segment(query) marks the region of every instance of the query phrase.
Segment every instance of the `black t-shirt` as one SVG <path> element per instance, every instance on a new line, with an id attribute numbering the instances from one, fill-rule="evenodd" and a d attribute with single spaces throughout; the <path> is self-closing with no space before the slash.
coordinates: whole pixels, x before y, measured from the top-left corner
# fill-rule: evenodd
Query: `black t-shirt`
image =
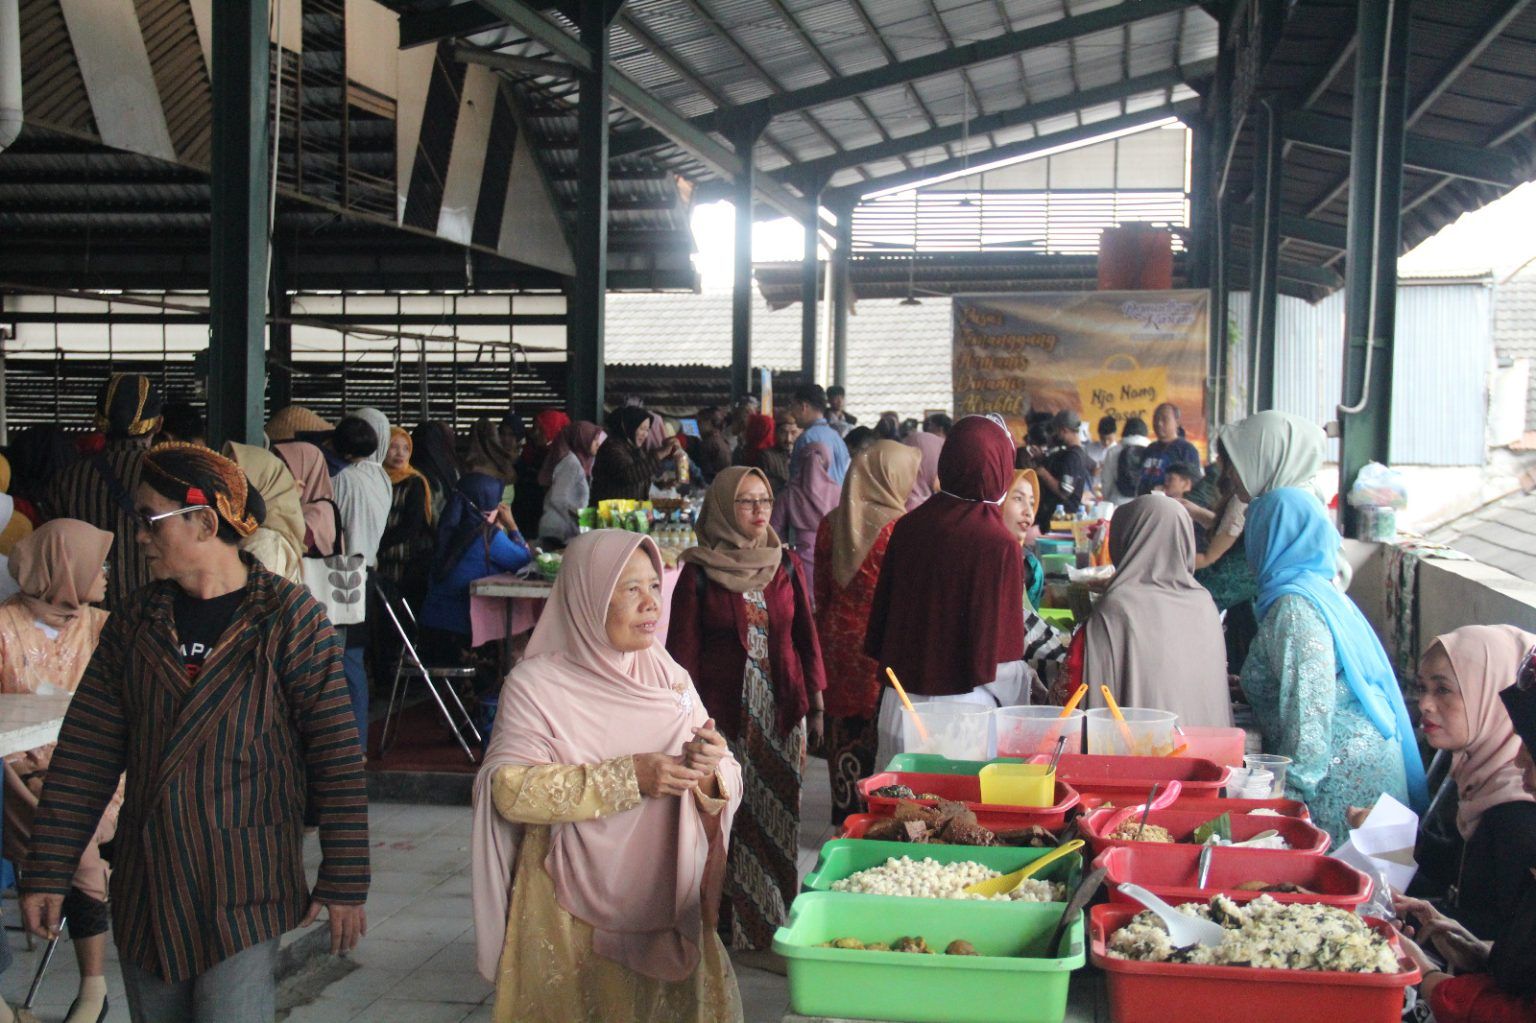
<path id="1" fill-rule="evenodd" d="M 1091 458 L 1081 446 L 1063 446 L 1047 458 L 1045 467 L 1058 482 L 1060 490 L 1054 491 L 1042 481 L 1042 497 L 1036 520 L 1042 529 L 1048 530 L 1051 518 L 1058 504 L 1063 506 L 1068 514 L 1075 514 L 1081 507 L 1082 499 L 1094 473 L 1094 464 Z"/>
<path id="2" fill-rule="evenodd" d="M 204 662 L 230 624 L 247 592 L 246 587 L 209 600 L 195 598 L 178 589 L 174 597 L 173 610 L 180 651 L 189 679 L 194 681 L 198 678 Z"/>

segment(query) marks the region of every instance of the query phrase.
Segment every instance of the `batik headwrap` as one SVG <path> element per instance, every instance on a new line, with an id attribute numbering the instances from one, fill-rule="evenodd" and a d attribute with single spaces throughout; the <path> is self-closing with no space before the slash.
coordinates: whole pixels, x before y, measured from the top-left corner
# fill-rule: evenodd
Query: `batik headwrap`
<path id="1" fill-rule="evenodd" d="M 249 482 L 244 472 L 235 462 L 199 445 L 173 441 L 156 447 L 144 459 L 145 471 L 184 490 L 183 502 L 187 505 L 209 507 L 242 538 L 251 536 L 260 527 L 260 517 L 252 513 Z"/>
<path id="2" fill-rule="evenodd" d="M 162 401 L 148 375 L 132 373 L 116 373 L 111 376 L 99 396 L 94 421 L 95 427 L 112 437 L 142 437 L 155 431 L 160 423 Z"/>

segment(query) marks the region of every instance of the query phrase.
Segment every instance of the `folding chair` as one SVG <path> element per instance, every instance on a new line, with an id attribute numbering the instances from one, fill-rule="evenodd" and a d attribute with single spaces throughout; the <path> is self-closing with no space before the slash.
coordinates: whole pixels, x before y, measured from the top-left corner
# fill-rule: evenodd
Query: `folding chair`
<path id="1" fill-rule="evenodd" d="M 384 608 L 395 628 L 402 644 L 401 656 L 397 664 L 389 702 L 379 740 L 378 756 L 382 757 L 391 743 L 391 724 L 398 739 L 398 716 L 404 709 L 404 696 L 412 680 L 420 680 L 439 709 L 444 721 L 472 764 L 477 759 L 438 688 L 441 683 L 476 743 L 483 743 L 483 739 L 454 687 L 454 680 L 473 679 L 477 671 L 471 666 L 428 666 L 420 656 L 407 628 L 395 606 L 396 599 L 385 585 L 377 585 L 376 589 Z M 416 626 L 416 620 L 407 600 L 399 596 L 399 603 L 413 630 Z"/>

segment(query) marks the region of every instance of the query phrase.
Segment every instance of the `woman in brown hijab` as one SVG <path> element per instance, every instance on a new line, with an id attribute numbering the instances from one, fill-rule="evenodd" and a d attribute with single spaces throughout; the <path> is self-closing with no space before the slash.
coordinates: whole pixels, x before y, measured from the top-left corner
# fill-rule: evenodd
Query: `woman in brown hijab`
<path id="1" fill-rule="evenodd" d="M 743 769 L 746 795 L 737 816 L 728 861 L 720 923 L 723 938 L 737 950 L 766 950 L 799 888 L 797 862 L 801 786 L 807 743 L 820 744 L 825 677 L 809 589 L 799 558 L 785 548 L 768 522 L 774 503 L 769 482 L 759 469 L 738 466 L 721 469 L 706 494 L 696 529 L 700 545 L 682 553 L 683 568 L 673 594 L 666 649 L 691 675 L 702 701 Z"/>
<path id="2" fill-rule="evenodd" d="M 90 605 L 103 599 L 106 588 L 105 562 L 114 539 L 111 534 L 76 519 L 57 519 L 44 524 L 17 545 L 9 565 L 21 591 L 0 605 L 0 694 L 73 694 L 95 649 L 109 613 Z M 108 927 L 108 866 L 99 854 L 99 845 L 113 836 L 122 799 L 121 787 L 105 811 L 95 836 L 81 857 L 64 909 L 80 970 L 80 990 L 65 1019 L 70 1023 L 93 1023 L 104 1014 L 106 1005 L 105 956 Z M 30 843 L 34 815 L 56 743 L 5 757 L 4 855 L 20 864 Z"/>

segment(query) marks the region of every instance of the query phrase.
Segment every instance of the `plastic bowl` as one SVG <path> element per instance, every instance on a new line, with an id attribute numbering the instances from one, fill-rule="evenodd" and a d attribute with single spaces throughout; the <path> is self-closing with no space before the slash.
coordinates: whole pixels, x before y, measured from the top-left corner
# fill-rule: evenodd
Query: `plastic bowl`
<path id="1" fill-rule="evenodd" d="M 1055 772 L 1045 764 L 988 764 L 978 773 L 982 803 L 1036 807 L 1045 807 L 1054 804 Z"/>
<path id="2" fill-rule="evenodd" d="M 1167 756 L 1180 744 L 1175 738 L 1174 726 L 1178 716 L 1172 712 L 1147 708 L 1123 707 L 1124 724 L 1117 720 L 1107 708 L 1095 708 L 1087 711 L 1087 750 L 1090 755 Z M 1127 745 L 1127 732 L 1131 741 Z"/>
<path id="3" fill-rule="evenodd" d="M 874 795 L 875 790 L 891 785 L 905 785 L 918 795 L 929 794 L 951 801 L 964 802 L 972 811 L 1010 820 L 1013 827 L 1021 828 L 1036 825 L 1050 829 L 1058 829 L 1064 825 L 1067 813 L 1079 804 L 1077 791 L 1057 779 L 1054 805 L 1038 808 L 1019 806 L 984 804 L 981 800 L 979 776 L 970 775 L 950 775 L 885 772 L 860 781 L 858 788 L 871 813 L 878 816 L 893 816 L 898 799 Z M 917 799 L 923 805 L 935 806 L 935 800 Z"/>
<path id="4" fill-rule="evenodd" d="M 1232 840 L 1239 841 L 1251 838 L 1266 830 L 1276 830 L 1289 845 L 1290 850 L 1277 850 L 1288 855 L 1320 855 L 1328 851 L 1331 840 L 1329 835 L 1308 822 L 1284 817 L 1243 815 L 1231 817 Z M 1219 815 L 1197 810 L 1164 809 L 1151 811 L 1146 822 L 1166 828 L 1176 843 L 1191 844 L 1194 830 Z M 1081 832 L 1096 856 L 1111 847 L 1153 845 L 1164 846 L 1168 843 L 1150 843 L 1108 838 L 1104 830 L 1116 810 L 1099 809 L 1088 812 L 1080 820 Z"/>
<path id="5" fill-rule="evenodd" d="M 1236 815 L 1253 813 L 1258 810 L 1271 810 L 1283 816 L 1307 821 L 1311 820 L 1310 812 L 1304 802 L 1288 799 L 1252 799 L 1212 798 L 1202 793 L 1193 796 L 1180 796 L 1169 809 L 1186 809 L 1207 812 L 1213 817 L 1225 812 Z"/>
<path id="6" fill-rule="evenodd" d="M 885 816 L 872 814 L 852 814 L 845 818 L 838 838 L 853 840 L 868 840 L 865 836 L 870 825 L 877 821 L 889 818 Z M 978 825 L 994 832 L 1004 832 L 1023 829 L 1017 819 L 1006 814 L 997 814 L 987 811 L 976 812 Z M 917 850 L 936 845 L 945 845 L 950 843 L 897 843 L 907 848 Z M 1061 828 L 1050 828 L 1053 833 L 1059 832 Z"/>
<path id="7" fill-rule="evenodd" d="M 1107 800 L 1118 806 L 1133 805 L 1144 801 L 1152 784 L 1178 779 L 1186 798 L 1218 797 L 1230 774 L 1230 769 L 1207 760 L 1183 757 L 1138 757 L 1065 754 L 1058 768 L 1061 778 L 1083 795 L 1092 795 L 1096 805 Z"/>
<path id="8" fill-rule="evenodd" d="M 1219 728 L 1186 725 L 1179 740 L 1188 744 L 1187 756 L 1206 759 L 1231 767 L 1244 767 L 1246 732 L 1240 728 Z"/>
<path id="9" fill-rule="evenodd" d="M 985 759 L 989 756 L 991 708 L 974 705 L 943 702 L 926 702 L 915 705 L 927 734 L 926 740 L 919 730 L 912 714 L 903 708 L 903 749 L 908 752 L 936 754 L 952 759 Z"/>
<path id="10" fill-rule="evenodd" d="M 1195 884 L 1201 848 L 1193 845 L 1158 845 L 1140 843 L 1106 849 L 1093 864 L 1106 869 L 1111 902 L 1139 905 L 1113 887 L 1122 881 L 1140 885 L 1170 903 L 1202 902 L 1219 893 L 1239 902 L 1251 901 L 1265 893 L 1242 890 L 1237 886 L 1256 880 L 1271 884 L 1290 883 L 1310 889 L 1311 893 L 1268 893 L 1277 902 L 1327 905 L 1351 910 L 1368 900 L 1373 886 L 1370 877 L 1339 860 L 1324 856 L 1297 855 L 1289 851 L 1219 847 L 1213 850 L 1206 888 L 1197 888 Z"/>
<path id="11" fill-rule="evenodd" d="M 932 754 L 901 753 L 894 755 L 884 769 L 887 772 L 896 772 L 930 774 L 979 775 L 981 769 L 991 763 L 1024 763 L 1022 758 L 999 758 L 992 760 L 955 760 Z"/>
<path id="12" fill-rule="evenodd" d="M 1074 710 L 1065 719 L 1061 715 L 1061 708 L 1044 706 L 999 707 L 991 712 L 996 733 L 998 757 L 1023 757 L 1052 754 L 1059 736 L 1066 735 L 1068 741 L 1065 748 L 1067 753 L 1079 753 L 1082 749 L 1085 714 L 1082 710 Z"/>
<path id="13" fill-rule="evenodd" d="M 907 1023 L 1059 1023 L 1064 1019 L 1071 972 L 1084 964 L 1083 919 L 1071 923 L 1059 949 L 1043 949 L 1061 914 L 1061 904 L 935 900 L 818 892 L 800 895 L 792 905 L 787 923 L 776 932 L 772 949 L 786 960 L 791 1011 L 806 1017 L 903 1021 Z M 902 936 L 921 936 L 938 951 L 957 938 L 971 942 L 980 956 L 920 955 L 825 948 L 821 945 L 840 936 L 888 943 Z"/>
<path id="14" fill-rule="evenodd" d="M 1400 973 L 1370 974 L 1144 962 L 1113 958 L 1105 954 L 1108 937 L 1132 920 L 1138 908 L 1113 904 L 1094 906 L 1089 917 L 1092 962 L 1105 972 L 1112 1023 L 1218 1023 L 1294 1023 L 1298 1021 L 1329 1020 L 1345 1023 L 1399 1023 L 1404 1007 L 1404 989 L 1420 981 L 1419 971 L 1404 956 L 1389 924 L 1369 917 L 1365 921 L 1385 936 L 1398 954 Z"/>

